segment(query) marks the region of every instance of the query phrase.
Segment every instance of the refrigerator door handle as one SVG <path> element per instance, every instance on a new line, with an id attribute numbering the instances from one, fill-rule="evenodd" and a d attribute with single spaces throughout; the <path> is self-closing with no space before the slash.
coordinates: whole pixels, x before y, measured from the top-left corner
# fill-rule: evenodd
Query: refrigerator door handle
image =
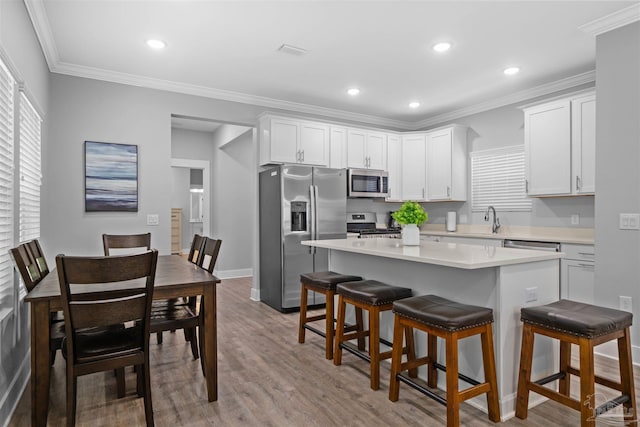
<path id="1" fill-rule="evenodd" d="M 315 192 L 316 190 L 316 186 L 310 184 L 309 188 L 310 200 L 310 219 L 309 217 L 310 225 L 310 236 L 311 240 L 316 240 L 316 213 L 317 215 L 316 206 L 316 196 Z M 314 253 L 314 247 L 310 246 L 309 249 L 309 253 L 312 254 Z"/>

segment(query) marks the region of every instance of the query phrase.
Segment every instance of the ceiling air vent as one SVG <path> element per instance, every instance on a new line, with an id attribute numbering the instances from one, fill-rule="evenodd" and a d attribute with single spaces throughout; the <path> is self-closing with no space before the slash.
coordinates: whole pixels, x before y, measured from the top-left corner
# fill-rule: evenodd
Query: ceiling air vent
<path id="1" fill-rule="evenodd" d="M 306 54 L 307 50 L 302 48 L 290 45 L 284 44 L 282 44 L 278 49 L 278 51 L 296 56 L 301 56 Z"/>

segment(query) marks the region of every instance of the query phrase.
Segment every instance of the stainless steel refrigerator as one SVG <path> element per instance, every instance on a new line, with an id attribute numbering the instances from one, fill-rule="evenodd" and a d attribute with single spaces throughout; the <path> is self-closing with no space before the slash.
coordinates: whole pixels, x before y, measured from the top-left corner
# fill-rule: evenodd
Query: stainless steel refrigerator
<path id="1" fill-rule="evenodd" d="M 346 170 L 293 165 L 280 165 L 261 172 L 259 177 L 260 229 L 260 299 L 274 308 L 283 312 L 299 309 L 300 303 L 300 274 L 315 271 L 324 271 L 328 269 L 328 253 L 327 249 L 315 248 L 301 245 L 300 241 L 309 240 L 346 238 Z M 324 295 L 310 293 L 307 305 L 317 305 L 324 304 Z"/>

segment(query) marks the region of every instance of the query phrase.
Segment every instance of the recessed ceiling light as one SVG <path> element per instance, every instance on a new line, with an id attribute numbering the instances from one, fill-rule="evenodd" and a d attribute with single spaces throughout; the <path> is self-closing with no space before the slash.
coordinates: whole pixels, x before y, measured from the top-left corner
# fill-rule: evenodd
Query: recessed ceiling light
<path id="1" fill-rule="evenodd" d="M 441 53 L 446 51 L 450 49 L 452 45 L 448 42 L 441 42 L 436 44 L 432 47 L 434 51 Z"/>
<path id="2" fill-rule="evenodd" d="M 410 108 L 414 108 L 414 109 L 419 107 L 420 105 L 420 103 L 416 101 L 412 102 L 409 105 Z"/>
<path id="3" fill-rule="evenodd" d="M 357 88 L 351 88 L 347 90 L 347 93 L 351 96 L 355 96 L 359 94 L 360 92 L 361 91 Z"/>
<path id="4" fill-rule="evenodd" d="M 166 47 L 166 43 L 164 41 L 156 39 L 150 39 L 146 42 L 148 46 L 154 49 L 162 49 Z"/>
<path id="5" fill-rule="evenodd" d="M 503 70 L 503 72 L 504 74 L 509 76 L 517 74 L 520 70 L 520 68 L 518 67 L 509 67 Z"/>

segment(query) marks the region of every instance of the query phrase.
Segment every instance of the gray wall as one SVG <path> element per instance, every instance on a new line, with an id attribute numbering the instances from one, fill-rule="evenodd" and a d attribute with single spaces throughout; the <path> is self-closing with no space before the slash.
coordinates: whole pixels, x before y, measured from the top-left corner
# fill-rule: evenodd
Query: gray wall
<path id="1" fill-rule="evenodd" d="M 50 120 L 48 115 L 49 107 L 49 72 L 23 2 L 19 0 L 2 0 L 0 4 L 0 54 L 18 80 L 22 82 L 31 100 L 43 116 L 44 121 L 42 131 L 43 154 L 48 151 L 47 127 Z M 20 302 L 18 307 L 0 321 L 0 424 L 4 425 L 8 420 L 29 378 L 30 365 L 29 352 L 29 306 Z M 51 251 L 47 244 L 43 244 L 43 249 L 47 252 Z M 16 244 L 18 237 L 17 232 L 15 236 Z"/>
<path id="2" fill-rule="evenodd" d="M 595 245 L 596 253 L 596 304 L 617 308 L 619 295 L 632 296 L 636 325 L 638 319 L 640 299 L 640 231 L 618 230 L 619 213 L 640 213 L 640 23 L 637 22 L 596 37 L 597 104 L 596 199 Z M 632 330 L 632 342 L 636 345 L 634 359 L 638 363 L 640 338 L 638 327 L 634 326 Z"/>
<path id="3" fill-rule="evenodd" d="M 251 128 L 229 125 L 223 125 L 214 132 L 213 138 L 214 142 L 212 172 L 212 224 L 212 237 L 223 239 L 216 270 L 225 271 L 227 275 L 250 275 L 254 264 L 253 254 L 254 240 L 257 231 L 255 227 L 255 218 L 257 210 L 257 160 L 256 156 L 257 148 L 254 144 Z"/>

